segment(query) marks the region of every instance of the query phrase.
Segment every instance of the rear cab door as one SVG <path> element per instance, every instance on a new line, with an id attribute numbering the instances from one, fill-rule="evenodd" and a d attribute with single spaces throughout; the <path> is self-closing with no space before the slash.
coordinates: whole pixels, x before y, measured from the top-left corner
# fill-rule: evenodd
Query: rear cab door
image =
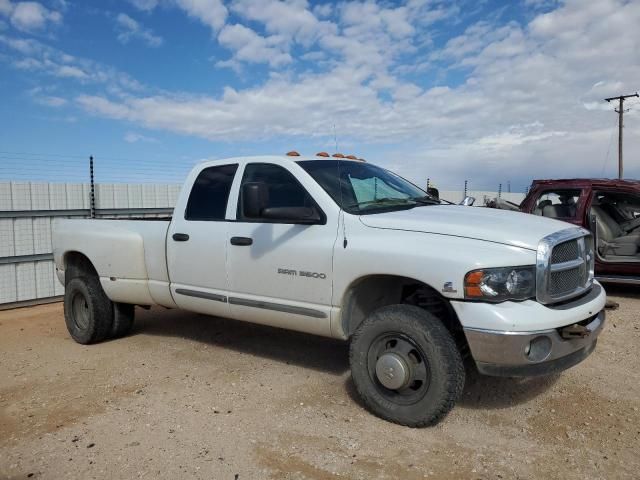
<path id="1" fill-rule="evenodd" d="M 167 263 L 171 284 L 171 292 L 175 302 L 180 308 L 210 315 L 229 317 L 227 271 L 226 272 L 227 239 L 229 221 L 235 214 L 229 202 L 230 193 L 239 167 L 239 163 L 222 163 L 206 166 L 199 170 L 195 169 L 186 181 L 177 203 L 167 237 Z"/>
<path id="2" fill-rule="evenodd" d="M 548 186 L 540 187 L 532 196 L 532 198 L 527 200 L 527 208 L 531 214 L 552 218 L 574 224 L 579 226 L 583 226 L 583 217 L 586 204 L 588 200 L 588 190 L 581 187 L 565 186 Z"/>

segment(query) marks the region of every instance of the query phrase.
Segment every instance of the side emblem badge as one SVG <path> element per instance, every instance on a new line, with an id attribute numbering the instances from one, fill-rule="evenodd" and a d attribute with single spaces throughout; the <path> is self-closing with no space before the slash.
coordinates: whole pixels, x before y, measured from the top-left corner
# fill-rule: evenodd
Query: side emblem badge
<path id="1" fill-rule="evenodd" d="M 445 282 L 441 291 L 445 293 L 457 293 L 457 290 L 453 288 L 453 282 Z"/>

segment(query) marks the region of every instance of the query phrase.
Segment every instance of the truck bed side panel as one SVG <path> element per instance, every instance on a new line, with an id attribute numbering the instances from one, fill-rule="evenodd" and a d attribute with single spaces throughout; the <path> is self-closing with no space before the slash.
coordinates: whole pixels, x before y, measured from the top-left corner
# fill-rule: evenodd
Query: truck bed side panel
<path id="1" fill-rule="evenodd" d="M 169 280 L 166 261 L 166 237 L 169 221 L 115 220 L 58 220 L 54 225 L 53 241 L 56 266 L 63 279 L 64 265 L 64 256 L 70 252 L 79 252 L 86 256 L 92 263 L 99 275 L 103 288 L 111 300 L 128 303 L 145 304 L 157 303 L 168 306 L 175 306 L 169 292 Z"/>

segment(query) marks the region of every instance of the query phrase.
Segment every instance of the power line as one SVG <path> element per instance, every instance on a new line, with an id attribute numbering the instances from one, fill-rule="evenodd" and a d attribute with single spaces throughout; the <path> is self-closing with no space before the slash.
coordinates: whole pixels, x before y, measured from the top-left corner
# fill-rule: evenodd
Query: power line
<path id="1" fill-rule="evenodd" d="M 613 138 L 615 131 L 615 126 L 616 126 L 618 122 L 618 118 L 616 118 L 613 124 L 611 131 L 610 138 L 607 149 L 604 162 L 601 173 L 601 176 L 604 176 L 606 168 L 608 164 L 608 160 L 611 147 Z"/>

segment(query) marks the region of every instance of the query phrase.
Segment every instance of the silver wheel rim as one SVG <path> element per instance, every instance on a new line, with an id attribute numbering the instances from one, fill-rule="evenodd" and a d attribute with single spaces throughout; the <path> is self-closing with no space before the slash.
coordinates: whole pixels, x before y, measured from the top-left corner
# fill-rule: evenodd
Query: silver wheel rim
<path id="1" fill-rule="evenodd" d="M 88 302 L 83 294 L 77 292 L 73 297 L 71 307 L 72 305 L 72 313 L 74 322 L 77 328 L 81 330 L 85 330 L 88 327 L 90 315 Z"/>
<path id="2" fill-rule="evenodd" d="M 376 374 L 378 379 L 383 386 L 392 390 L 397 390 L 403 388 L 407 385 L 410 378 L 410 373 L 408 365 L 402 357 L 395 353 L 385 353 L 376 361 Z"/>
<path id="3" fill-rule="evenodd" d="M 411 405 L 416 403 L 424 397 L 429 389 L 431 378 L 431 369 L 426 355 L 422 349 L 415 341 L 405 334 L 398 332 L 386 332 L 377 337 L 371 344 L 367 356 L 369 374 L 379 394 L 387 400 L 400 405 Z"/>

